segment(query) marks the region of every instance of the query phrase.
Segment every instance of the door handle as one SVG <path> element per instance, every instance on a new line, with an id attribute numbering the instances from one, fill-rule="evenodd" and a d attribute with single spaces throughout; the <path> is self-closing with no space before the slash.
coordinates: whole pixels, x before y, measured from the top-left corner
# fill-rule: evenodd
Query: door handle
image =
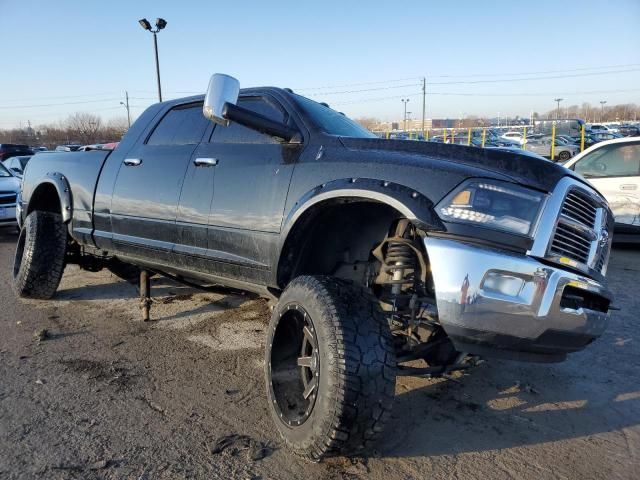
<path id="1" fill-rule="evenodd" d="M 138 166 L 142 163 L 142 159 L 138 158 L 126 158 L 123 163 L 127 166 Z"/>
<path id="2" fill-rule="evenodd" d="M 218 163 L 218 159 L 212 158 L 205 158 L 199 157 L 201 158 L 196 158 L 193 163 L 197 166 L 206 166 L 204 167 L 216 166 Z"/>
<path id="3" fill-rule="evenodd" d="M 624 184 L 620 185 L 620 187 L 621 190 L 636 190 L 638 189 L 638 185 L 634 184 Z"/>

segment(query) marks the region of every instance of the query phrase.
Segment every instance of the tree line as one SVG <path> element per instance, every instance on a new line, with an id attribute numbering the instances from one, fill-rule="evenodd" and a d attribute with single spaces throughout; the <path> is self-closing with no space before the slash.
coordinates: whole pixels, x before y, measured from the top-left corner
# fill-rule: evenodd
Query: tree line
<path id="1" fill-rule="evenodd" d="M 102 143 L 118 142 L 127 131 L 127 121 L 123 118 L 115 118 L 105 122 L 100 116 L 82 112 L 76 112 L 63 121 L 49 124 L 37 125 L 39 126 L 0 130 L 0 143 L 25 144 L 31 146 L 44 146 L 53 150 L 57 145 L 71 144 L 79 144 L 84 145 Z"/>
<path id="2" fill-rule="evenodd" d="M 595 105 L 585 102 L 580 105 L 572 105 L 565 107 L 561 105 L 559 110 L 555 108 L 545 112 L 533 112 L 532 117 L 536 120 L 555 119 L 558 113 L 560 118 L 579 118 L 589 123 L 635 121 L 640 117 L 640 106 L 634 103 L 610 105 Z M 455 119 L 455 127 L 461 128 L 490 126 L 495 123 L 495 118 L 470 115 L 463 118 Z M 371 131 L 381 131 L 388 130 L 391 122 L 383 122 L 379 118 L 368 116 L 363 116 L 354 119 L 360 124 Z M 500 123 L 508 125 L 529 123 L 529 117 L 514 116 L 514 117 L 502 117 Z M 401 129 L 403 121 L 396 122 Z M 434 129 L 436 125 L 434 120 Z"/>

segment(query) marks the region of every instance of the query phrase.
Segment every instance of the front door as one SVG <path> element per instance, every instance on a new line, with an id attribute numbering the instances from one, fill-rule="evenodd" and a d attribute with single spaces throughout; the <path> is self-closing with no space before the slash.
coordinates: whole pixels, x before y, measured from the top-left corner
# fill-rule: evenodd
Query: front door
<path id="1" fill-rule="evenodd" d="M 191 103 L 174 107 L 163 116 L 145 142 L 139 144 L 127 154 L 120 167 L 113 192 L 111 214 L 113 233 L 113 242 L 117 251 L 134 256 L 160 261 L 171 261 L 170 253 L 178 240 L 178 232 L 176 224 L 177 211 L 185 175 L 193 153 L 209 125 L 202 113 L 202 103 Z"/>
<path id="2" fill-rule="evenodd" d="M 302 149 L 302 145 L 288 144 L 268 135 L 257 132 L 236 123 L 225 126 L 216 125 L 208 142 L 201 142 L 193 157 L 215 162 L 213 198 L 208 224 L 208 257 L 215 265 L 211 267 L 219 275 L 255 283 L 267 281 L 271 267 L 270 262 L 277 246 L 288 189 L 295 163 Z M 287 111 L 271 96 L 246 96 L 239 99 L 238 105 L 286 124 L 289 120 Z"/>

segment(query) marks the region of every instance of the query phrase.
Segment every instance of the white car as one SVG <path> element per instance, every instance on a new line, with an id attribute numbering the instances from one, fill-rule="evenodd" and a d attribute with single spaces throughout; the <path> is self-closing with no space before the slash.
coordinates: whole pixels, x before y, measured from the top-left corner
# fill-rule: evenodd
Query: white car
<path id="1" fill-rule="evenodd" d="M 0 227 L 17 227 L 16 210 L 16 206 L 17 196 L 20 189 L 20 180 L 15 176 L 0 162 Z"/>
<path id="2" fill-rule="evenodd" d="M 526 142 L 525 141 L 522 133 L 517 131 L 510 131 L 505 133 L 500 137 L 502 138 L 516 142 L 517 142 L 521 145 Z"/>
<path id="3" fill-rule="evenodd" d="M 597 188 L 604 196 L 608 202 L 614 214 L 616 225 L 616 241 L 640 241 L 640 138 L 628 137 L 606 141 L 593 145 L 563 165 L 581 175 Z"/>

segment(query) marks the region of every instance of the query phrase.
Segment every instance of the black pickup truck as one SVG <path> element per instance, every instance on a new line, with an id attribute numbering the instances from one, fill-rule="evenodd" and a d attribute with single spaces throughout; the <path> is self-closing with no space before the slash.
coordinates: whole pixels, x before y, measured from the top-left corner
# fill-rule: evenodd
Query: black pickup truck
<path id="1" fill-rule="evenodd" d="M 255 292 L 273 300 L 274 307 L 266 341 L 265 372 L 269 408 L 279 431 L 292 450 L 315 461 L 329 455 L 363 453 L 376 440 L 389 416 L 397 375 L 436 376 L 471 367 L 480 356 L 532 361 L 560 361 L 597 339 L 606 328 L 611 297 L 604 278 L 610 252 L 613 217 L 603 197 L 582 179 L 560 165 L 516 153 L 454 145 L 378 139 L 339 112 L 282 88 L 240 89 L 237 79 L 216 73 L 212 78 L 206 95 L 154 104 L 141 115 L 114 151 L 56 153 L 32 159 L 26 170 L 17 210 L 21 227 L 13 274 L 18 296 L 46 299 L 54 295 L 66 264 L 75 263 L 86 269 L 140 270 L 204 286 L 219 284 Z"/>

